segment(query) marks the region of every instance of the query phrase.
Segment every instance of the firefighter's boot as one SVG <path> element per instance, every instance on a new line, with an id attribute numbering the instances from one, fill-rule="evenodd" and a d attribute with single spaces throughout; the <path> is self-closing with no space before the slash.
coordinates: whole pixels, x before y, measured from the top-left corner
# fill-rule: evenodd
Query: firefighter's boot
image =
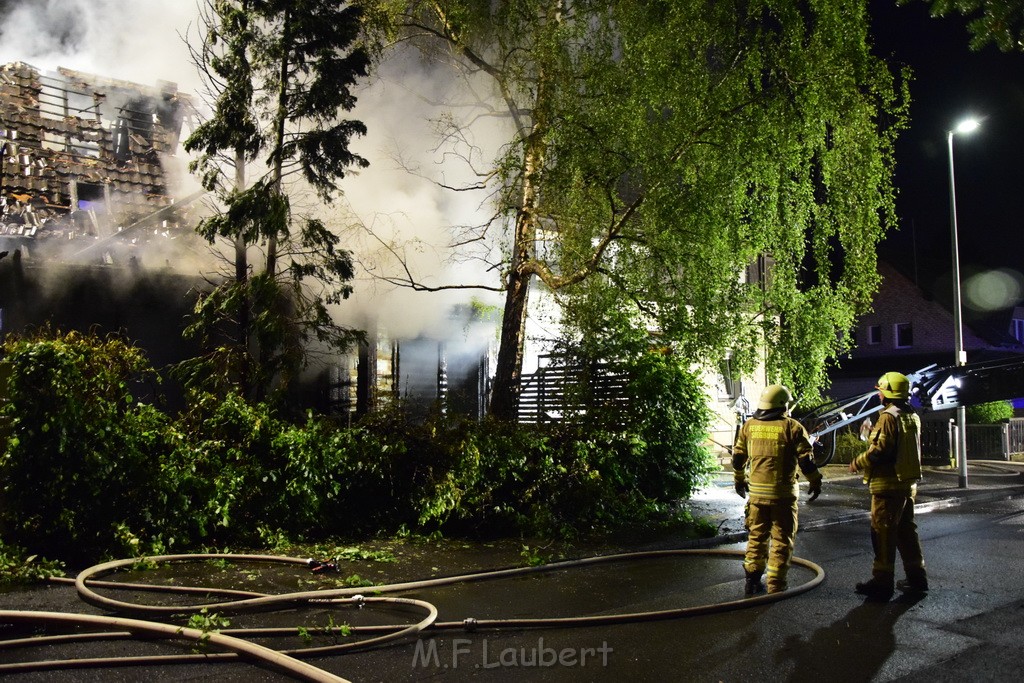
<path id="1" fill-rule="evenodd" d="M 924 569 L 920 569 L 915 571 L 908 571 L 906 579 L 896 582 L 896 588 L 906 593 L 926 593 L 929 589 L 927 575 Z"/>
<path id="2" fill-rule="evenodd" d="M 755 571 L 747 571 L 744 592 L 748 596 L 760 594 L 765 591 L 765 587 L 762 581 L 763 570 L 757 570 Z"/>
<path id="3" fill-rule="evenodd" d="M 865 595 L 869 600 L 876 601 L 888 601 L 892 596 L 894 592 L 894 578 L 892 573 L 875 572 L 872 578 L 868 581 L 856 584 L 855 591 L 859 594 Z"/>

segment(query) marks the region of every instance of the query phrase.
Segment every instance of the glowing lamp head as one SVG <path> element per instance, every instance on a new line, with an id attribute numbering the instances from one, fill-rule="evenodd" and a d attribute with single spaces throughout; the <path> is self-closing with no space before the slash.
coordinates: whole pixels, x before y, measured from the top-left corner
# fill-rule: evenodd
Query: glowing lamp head
<path id="1" fill-rule="evenodd" d="M 980 122 L 976 119 L 972 118 L 968 118 L 960 122 L 955 128 L 955 132 L 964 134 L 973 132 L 980 126 Z"/>

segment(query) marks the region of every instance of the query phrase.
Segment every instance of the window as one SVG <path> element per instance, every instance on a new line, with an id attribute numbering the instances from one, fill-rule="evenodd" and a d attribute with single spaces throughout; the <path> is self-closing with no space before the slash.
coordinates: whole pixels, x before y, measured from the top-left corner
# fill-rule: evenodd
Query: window
<path id="1" fill-rule="evenodd" d="M 772 272 L 774 268 L 774 258 L 768 255 L 763 254 L 747 266 L 746 271 L 746 282 L 750 284 L 757 284 L 762 290 L 766 290 L 771 284 L 772 280 Z"/>
<path id="2" fill-rule="evenodd" d="M 894 327 L 895 348 L 909 348 L 913 346 L 913 333 L 911 323 L 897 323 Z"/>
<path id="3" fill-rule="evenodd" d="M 870 345 L 876 345 L 881 344 L 881 325 L 872 325 L 867 327 L 867 343 Z"/>
<path id="4" fill-rule="evenodd" d="M 742 383 L 733 365 L 731 352 L 727 352 L 726 356 L 719 364 L 719 371 L 721 376 L 722 382 L 719 386 L 719 400 L 732 400 L 738 398 L 742 393 Z"/>

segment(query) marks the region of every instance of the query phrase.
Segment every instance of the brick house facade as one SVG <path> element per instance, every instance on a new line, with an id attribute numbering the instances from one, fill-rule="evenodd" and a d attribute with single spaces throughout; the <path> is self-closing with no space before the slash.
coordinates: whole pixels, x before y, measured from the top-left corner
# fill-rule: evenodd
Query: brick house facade
<path id="1" fill-rule="evenodd" d="M 855 332 L 855 348 L 839 361 L 839 367 L 830 373 L 832 384 L 830 394 L 837 399 L 870 391 L 881 374 L 891 370 L 907 373 L 932 365 L 949 366 L 954 364 L 954 321 L 952 312 L 934 300 L 891 265 L 880 261 L 877 267 L 882 280 L 873 304 L 873 310 L 858 320 Z M 1009 335 L 976 330 L 965 324 L 963 328 L 963 344 L 969 363 L 1024 353 L 1024 345 Z"/>

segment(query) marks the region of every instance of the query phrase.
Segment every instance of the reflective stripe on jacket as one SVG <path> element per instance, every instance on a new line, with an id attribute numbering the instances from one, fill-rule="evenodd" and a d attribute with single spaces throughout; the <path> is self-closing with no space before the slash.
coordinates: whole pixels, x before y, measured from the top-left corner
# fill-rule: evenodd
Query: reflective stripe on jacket
<path id="1" fill-rule="evenodd" d="M 739 482 L 747 481 L 751 499 L 774 500 L 795 500 L 798 496 L 797 470 L 799 466 L 809 480 L 816 481 L 822 477 L 813 464 L 813 449 L 806 430 L 801 423 L 789 417 L 780 417 L 776 419 L 765 419 L 751 418 L 742 425 L 733 448 L 734 478 Z M 749 479 L 745 471 L 749 465 Z"/>
<path id="2" fill-rule="evenodd" d="M 911 409 L 905 409 L 890 403 L 880 414 L 878 421 L 870 433 L 867 450 L 856 459 L 857 466 L 862 472 L 872 494 L 891 492 L 912 495 L 921 476 L 921 448 L 920 441 L 921 425 L 919 416 Z"/>

